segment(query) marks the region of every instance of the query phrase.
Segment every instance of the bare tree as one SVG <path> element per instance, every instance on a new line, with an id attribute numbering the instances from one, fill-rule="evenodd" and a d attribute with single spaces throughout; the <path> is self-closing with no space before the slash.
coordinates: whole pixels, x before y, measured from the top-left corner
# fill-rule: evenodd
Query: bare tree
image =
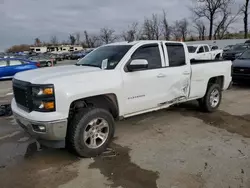
<path id="1" fill-rule="evenodd" d="M 41 44 L 41 40 L 39 38 L 35 38 L 34 46 L 35 45 L 36 46 L 40 46 Z"/>
<path id="2" fill-rule="evenodd" d="M 98 46 L 100 45 L 100 41 L 98 36 L 96 35 L 89 35 L 87 31 L 85 29 L 84 34 L 84 39 L 85 37 L 84 41 L 85 45 L 89 48 L 93 48 Z"/>
<path id="3" fill-rule="evenodd" d="M 125 41 L 132 41 L 137 40 L 138 27 L 138 23 L 136 22 L 134 23 L 133 23 L 129 26 L 128 27 L 128 28 L 125 32 L 124 30 L 121 36 Z"/>
<path id="4" fill-rule="evenodd" d="M 57 45 L 58 44 L 58 40 L 56 36 L 55 35 L 51 36 L 51 37 L 50 41 L 52 45 Z"/>
<path id="5" fill-rule="evenodd" d="M 78 32 L 77 31 L 76 35 L 75 39 L 76 37 L 76 42 L 79 46 L 80 42 L 80 33 Z"/>
<path id="6" fill-rule="evenodd" d="M 84 41 L 87 46 L 90 47 L 90 42 L 88 33 L 85 29 L 84 34 L 85 41 Z"/>
<path id="7" fill-rule="evenodd" d="M 189 24 L 187 20 L 188 19 L 183 18 L 185 19 L 183 19 L 179 21 L 178 22 L 178 27 L 179 31 L 181 34 L 183 41 L 185 41 L 188 34 L 188 24 Z"/>
<path id="8" fill-rule="evenodd" d="M 151 18 L 145 18 L 143 26 L 143 34 L 146 39 L 151 40 L 158 40 L 160 37 L 161 32 L 160 29 L 160 21 L 158 17 L 158 15 L 154 14 L 153 14 Z"/>
<path id="9" fill-rule="evenodd" d="M 171 28 L 168 23 L 166 16 L 166 12 L 164 10 L 163 13 L 162 24 L 161 22 L 162 26 L 162 32 L 165 40 L 170 40 L 171 30 Z"/>
<path id="10" fill-rule="evenodd" d="M 183 19 L 179 21 L 176 21 L 172 27 L 172 35 L 174 36 L 175 40 L 180 40 L 181 38 L 184 42 L 185 41 L 188 34 L 188 21 L 185 19 Z"/>
<path id="11" fill-rule="evenodd" d="M 174 40 L 180 40 L 182 36 L 179 29 L 179 25 L 178 21 L 174 21 L 176 22 L 171 26 L 171 35 L 173 36 Z"/>
<path id="12" fill-rule="evenodd" d="M 76 39 L 74 35 L 70 34 L 69 36 L 69 40 L 71 45 L 74 45 L 76 41 Z"/>
<path id="13" fill-rule="evenodd" d="M 232 0 L 192 0 L 196 2 L 197 6 L 192 9 L 193 13 L 199 18 L 204 17 L 208 19 L 209 21 L 209 40 L 211 40 L 213 35 L 213 31 L 214 21 L 216 18 L 217 14 L 221 11 L 220 9 L 224 6 L 230 3 L 231 3 Z"/>
<path id="14" fill-rule="evenodd" d="M 102 28 L 100 31 L 100 37 L 101 41 L 105 43 L 106 44 L 113 42 L 116 40 L 115 31 L 115 30 L 108 28 Z"/>
<path id="15" fill-rule="evenodd" d="M 217 39 L 223 39 L 226 33 L 227 33 L 230 26 L 232 24 L 237 21 L 237 18 L 241 11 L 240 9 L 236 14 L 233 14 L 230 7 L 231 3 L 227 3 L 229 4 L 225 4 L 221 7 L 220 16 L 221 18 L 219 22 L 215 23 L 215 27 L 214 38 Z"/>
<path id="16" fill-rule="evenodd" d="M 198 33 L 199 39 L 200 40 L 205 40 L 206 28 L 204 22 L 200 20 L 195 20 L 195 25 L 194 26 L 196 29 Z"/>
<path id="17" fill-rule="evenodd" d="M 249 4 L 249 0 L 245 0 L 245 3 L 242 8 L 241 11 L 242 12 L 244 16 L 243 20 L 244 24 L 244 38 L 247 39 L 248 37 L 248 13 L 249 15 L 248 10 Z"/>

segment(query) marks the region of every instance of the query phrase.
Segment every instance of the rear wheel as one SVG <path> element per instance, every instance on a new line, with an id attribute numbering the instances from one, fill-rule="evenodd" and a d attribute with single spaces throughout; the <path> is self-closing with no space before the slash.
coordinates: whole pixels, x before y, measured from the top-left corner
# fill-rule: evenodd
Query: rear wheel
<path id="1" fill-rule="evenodd" d="M 113 116 L 107 111 L 103 109 L 95 108 L 87 108 L 76 114 L 72 121 L 69 125 L 67 134 L 66 143 L 69 150 L 74 152 L 78 155 L 82 157 L 94 157 L 100 154 L 105 151 L 112 139 L 113 138 L 115 129 Z"/>
<path id="2" fill-rule="evenodd" d="M 207 92 L 203 98 L 198 100 L 199 102 L 199 104 L 202 110 L 206 112 L 212 112 L 216 110 L 219 106 L 221 102 L 222 95 L 221 88 L 219 84 L 213 84 L 209 86 L 208 87 Z"/>

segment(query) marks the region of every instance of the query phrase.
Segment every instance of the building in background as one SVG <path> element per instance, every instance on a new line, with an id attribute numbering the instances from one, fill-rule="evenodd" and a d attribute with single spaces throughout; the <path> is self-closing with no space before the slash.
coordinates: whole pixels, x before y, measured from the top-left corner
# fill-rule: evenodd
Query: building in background
<path id="1" fill-rule="evenodd" d="M 58 46 L 46 46 L 38 47 L 34 46 L 30 47 L 30 51 L 38 53 L 43 53 L 47 52 L 58 53 L 68 52 L 77 51 L 83 50 L 83 47 L 82 46 L 72 45 L 62 45 Z"/>

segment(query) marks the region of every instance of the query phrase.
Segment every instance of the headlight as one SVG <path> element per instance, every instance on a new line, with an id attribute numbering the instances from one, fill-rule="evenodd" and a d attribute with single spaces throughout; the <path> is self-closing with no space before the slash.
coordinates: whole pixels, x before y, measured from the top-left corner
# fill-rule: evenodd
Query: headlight
<path id="1" fill-rule="evenodd" d="M 52 85 L 35 85 L 33 86 L 32 87 L 32 97 L 33 109 L 34 111 L 45 112 L 50 112 L 55 111 L 55 103 L 54 86 Z"/>
<path id="2" fill-rule="evenodd" d="M 51 86 L 33 86 L 32 89 L 32 95 L 35 96 L 43 96 L 50 95 L 54 95 L 54 87 L 50 85 Z"/>

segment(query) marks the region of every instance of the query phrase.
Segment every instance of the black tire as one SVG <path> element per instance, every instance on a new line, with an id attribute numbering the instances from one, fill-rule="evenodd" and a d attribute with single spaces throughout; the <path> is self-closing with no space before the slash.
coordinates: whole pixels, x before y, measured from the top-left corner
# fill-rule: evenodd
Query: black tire
<path id="1" fill-rule="evenodd" d="M 69 151 L 73 152 L 79 156 L 82 157 L 94 157 L 99 155 L 106 150 L 106 149 L 110 143 L 114 135 L 115 130 L 114 119 L 112 115 L 107 111 L 103 109 L 97 108 L 87 108 L 77 113 L 71 122 L 68 126 L 66 141 L 66 146 Z M 109 130 L 108 135 L 105 142 L 99 147 L 94 149 L 89 147 L 88 146 L 84 141 L 84 132 L 87 127 L 91 121 L 95 119 L 96 118 L 101 118 L 105 120 L 108 124 Z"/>
<path id="2" fill-rule="evenodd" d="M 200 107 L 202 111 L 207 112 L 214 112 L 219 106 L 221 102 L 222 94 L 221 88 L 219 84 L 213 84 L 209 86 L 208 85 L 207 91 L 204 97 L 203 98 L 198 100 L 199 104 Z M 219 100 L 217 104 L 215 105 L 217 106 L 212 106 L 212 104 L 210 102 L 210 97 L 212 93 L 215 90 L 219 91 L 218 92 L 218 96 L 219 94 L 218 98 Z"/>

